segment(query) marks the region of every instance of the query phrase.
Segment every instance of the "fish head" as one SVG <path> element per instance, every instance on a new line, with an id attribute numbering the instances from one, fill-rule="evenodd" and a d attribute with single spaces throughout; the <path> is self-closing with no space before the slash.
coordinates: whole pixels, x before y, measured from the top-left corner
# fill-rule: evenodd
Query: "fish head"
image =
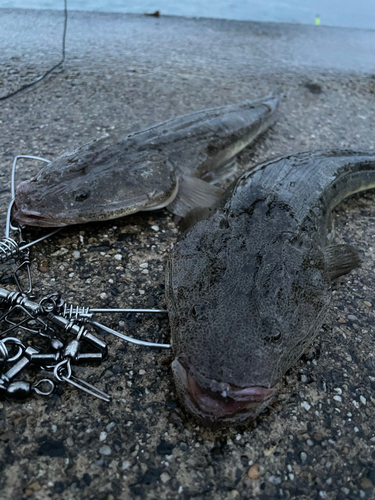
<path id="1" fill-rule="evenodd" d="M 311 239 L 300 242 L 297 235 L 289 230 L 293 224 L 281 214 L 268 217 L 265 207 L 254 208 L 251 218 L 246 213 L 232 218 L 221 210 L 207 220 L 199 222 L 177 242 L 171 253 L 166 277 L 166 292 L 171 328 L 174 359 L 172 366 L 178 395 L 191 414 L 206 423 L 231 424 L 254 418 L 270 403 L 279 387 L 282 376 L 301 355 L 319 330 L 329 304 L 330 297 L 322 252 L 311 246 Z"/>
<path id="2" fill-rule="evenodd" d="M 157 153 L 141 152 L 130 154 L 119 144 L 113 144 L 105 137 L 80 147 L 71 153 L 64 154 L 47 165 L 34 177 L 30 180 L 22 182 L 16 187 L 15 200 L 12 215 L 13 219 L 25 225 L 40 226 L 60 226 L 112 219 L 131 214 L 139 211 L 160 208 L 173 201 L 178 189 L 178 182 L 173 168 L 168 159 Z"/>

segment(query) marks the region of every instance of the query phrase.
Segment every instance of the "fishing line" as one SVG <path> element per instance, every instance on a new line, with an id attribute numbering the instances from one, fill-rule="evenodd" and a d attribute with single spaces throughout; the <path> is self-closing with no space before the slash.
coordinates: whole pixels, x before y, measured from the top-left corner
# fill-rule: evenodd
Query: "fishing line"
<path id="1" fill-rule="evenodd" d="M 64 0 L 64 25 L 62 41 L 62 59 L 58 63 L 48 70 L 41 76 L 34 81 L 30 83 L 24 85 L 15 91 L 11 93 L 4 96 L 0 97 L 0 101 L 7 99 L 17 94 L 22 91 L 35 85 L 39 82 L 46 78 L 51 72 L 57 69 L 64 63 L 65 59 L 65 44 L 66 40 L 67 22 L 68 17 L 67 4 L 67 0 Z"/>

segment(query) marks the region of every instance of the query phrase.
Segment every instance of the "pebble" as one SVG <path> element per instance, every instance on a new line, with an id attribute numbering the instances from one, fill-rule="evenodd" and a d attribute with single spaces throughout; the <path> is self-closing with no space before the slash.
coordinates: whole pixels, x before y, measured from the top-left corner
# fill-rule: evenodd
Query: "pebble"
<path id="1" fill-rule="evenodd" d="M 139 265 L 139 267 L 143 269 L 149 268 L 148 267 L 148 262 L 146 262 Z"/>
<path id="2" fill-rule="evenodd" d="M 268 478 L 268 482 L 270 482 L 272 484 L 276 485 L 281 484 L 282 481 L 280 477 L 273 475 L 272 475 Z"/>
<path id="3" fill-rule="evenodd" d="M 370 480 L 371 479 L 365 478 L 364 477 L 361 481 L 361 488 L 366 489 L 373 488 L 374 486 Z"/>
<path id="4" fill-rule="evenodd" d="M 234 489 L 230 491 L 230 498 L 239 498 L 240 496 L 239 492 L 237 491 L 239 490 Z"/>
<path id="5" fill-rule="evenodd" d="M 364 301 L 364 304 L 368 307 L 372 307 L 372 303 L 371 303 L 368 301 Z"/>
<path id="6" fill-rule="evenodd" d="M 122 255 L 120 254 L 116 254 L 114 257 L 116 260 L 121 261 L 122 259 Z"/>
<path id="7" fill-rule="evenodd" d="M 248 476 L 249 478 L 255 480 L 253 479 L 257 479 L 260 477 L 259 468 L 259 464 L 255 463 L 257 464 L 252 465 L 248 472 Z"/>
<path id="8" fill-rule="evenodd" d="M 139 375 L 143 375 L 147 373 L 146 372 L 144 369 L 140 369 L 139 371 Z"/>
<path id="9" fill-rule="evenodd" d="M 150 227 L 152 228 L 151 229 L 155 231 L 159 231 L 159 226 L 155 225 L 154 225 Z"/>
<path id="10" fill-rule="evenodd" d="M 130 466 L 130 462 L 128 460 L 124 460 L 122 463 L 122 470 L 127 470 Z"/>
<path id="11" fill-rule="evenodd" d="M 67 248 L 63 247 L 60 248 L 60 249 L 50 255 L 53 257 L 62 256 L 68 253 L 70 251 Z"/>
<path id="12" fill-rule="evenodd" d="M 342 401 L 342 397 L 338 395 L 335 395 L 333 398 L 334 400 L 340 402 Z"/>
<path id="13" fill-rule="evenodd" d="M 74 444 L 74 442 L 72 438 L 70 437 L 68 437 L 66 441 L 67 445 L 67 446 L 72 447 Z"/>
<path id="14" fill-rule="evenodd" d="M 107 294 L 104 292 L 100 294 L 100 299 L 104 300 L 107 299 Z"/>
<path id="15" fill-rule="evenodd" d="M 111 454 L 111 448 L 107 445 L 105 445 L 99 448 L 99 453 L 103 455 L 105 455 L 107 456 Z"/>
<path id="16" fill-rule="evenodd" d="M 116 424 L 114 423 L 116 422 L 111 422 L 106 426 L 106 430 L 109 432 L 114 428 Z"/>
<path id="17" fill-rule="evenodd" d="M 300 455 L 301 463 L 304 464 L 306 463 L 307 458 L 307 454 L 305 452 L 301 452 Z"/>
<path id="18" fill-rule="evenodd" d="M 171 479 L 170 475 L 166 472 L 163 472 L 160 477 L 161 481 L 165 484 L 166 483 Z"/>
<path id="19" fill-rule="evenodd" d="M 366 403 L 366 398 L 362 395 L 361 394 L 360 399 L 361 403 L 365 405 Z"/>
<path id="20" fill-rule="evenodd" d="M 40 264 L 39 269 L 41 272 L 45 272 L 48 271 L 49 267 L 48 262 L 47 260 L 42 260 Z"/>
<path id="21" fill-rule="evenodd" d="M 32 492 L 31 493 L 39 491 L 41 488 L 40 483 L 37 481 L 35 481 L 35 482 L 29 485 L 26 491 L 26 493 L 28 490 Z"/>
<path id="22" fill-rule="evenodd" d="M 348 315 L 347 318 L 351 321 L 358 321 L 358 318 L 354 315 Z"/>
<path id="23" fill-rule="evenodd" d="M 311 405 L 306 401 L 305 401 L 301 403 L 301 407 L 302 407 L 307 411 L 309 411 L 311 409 Z"/>
<path id="24" fill-rule="evenodd" d="M 81 254 L 80 255 L 80 251 L 75 250 L 74 252 L 73 250 L 73 258 L 75 259 L 79 259 Z"/>
<path id="25" fill-rule="evenodd" d="M 104 441 L 107 437 L 107 433 L 104 431 L 103 430 L 100 434 L 99 439 L 100 441 Z"/>
<path id="26" fill-rule="evenodd" d="M 324 499 L 327 498 L 327 492 L 323 490 L 322 489 L 319 493 L 320 498 Z"/>

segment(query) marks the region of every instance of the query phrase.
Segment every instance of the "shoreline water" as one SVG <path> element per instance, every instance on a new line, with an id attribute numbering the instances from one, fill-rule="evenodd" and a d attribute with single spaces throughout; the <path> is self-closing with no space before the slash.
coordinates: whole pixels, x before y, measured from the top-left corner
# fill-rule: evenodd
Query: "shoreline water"
<path id="1" fill-rule="evenodd" d="M 202 1 L 191 1 L 187 3 L 177 3 L 170 0 L 144 0 L 136 3 L 125 0 L 112 0 L 104 2 L 103 0 L 68 0 L 68 9 L 80 11 L 127 13 L 142 14 L 146 12 L 151 13 L 157 10 L 163 15 L 170 15 L 186 17 L 198 17 L 252 21 L 287 23 L 311 25 L 318 24 L 329 26 L 350 27 L 369 29 L 374 29 L 375 8 L 371 0 L 358 0 L 355 5 L 347 0 L 331 0 L 327 2 L 323 0 L 306 0 L 302 3 L 297 0 L 275 1 L 270 0 L 260 1 L 246 1 L 238 2 L 231 0 L 219 0 L 214 4 Z M 64 1 L 28 0 L 28 8 L 64 10 Z M 24 8 L 24 3 L 19 0 L 3 0 L 2 3 L 4 8 Z"/>
<path id="2" fill-rule="evenodd" d="M 163 18 L 172 19 L 179 19 L 195 21 L 206 21 L 229 22 L 251 24 L 258 24 L 264 26 L 271 25 L 297 27 L 310 28 L 314 30 L 322 30 L 326 29 L 351 31 L 352 30 L 356 31 L 371 32 L 375 32 L 375 27 L 365 27 L 351 26 L 331 25 L 322 23 L 317 26 L 312 23 L 304 23 L 300 22 L 268 20 L 246 19 L 240 19 L 206 16 L 194 16 L 160 13 L 160 16 L 154 16 L 152 12 L 124 12 L 110 11 L 88 10 L 72 9 L 68 8 L 68 13 L 74 13 L 89 14 L 103 16 L 125 16 L 139 18 L 154 18 L 159 20 Z M 63 8 L 59 9 L 41 8 L 17 7 L 13 8 L 0 6 L 0 12 L 15 12 L 28 12 L 55 13 L 60 15 L 64 12 Z"/>

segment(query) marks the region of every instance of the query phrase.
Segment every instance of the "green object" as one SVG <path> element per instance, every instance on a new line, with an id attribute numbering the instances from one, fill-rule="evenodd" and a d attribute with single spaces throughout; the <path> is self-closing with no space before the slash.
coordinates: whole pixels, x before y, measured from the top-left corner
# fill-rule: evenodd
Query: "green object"
<path id="1" fill-rule="evenodd" d="M 315 25 L 318 26 L 320 25 L 320 18 L 321 17 L 317 16 L 315 18 Z"/>

